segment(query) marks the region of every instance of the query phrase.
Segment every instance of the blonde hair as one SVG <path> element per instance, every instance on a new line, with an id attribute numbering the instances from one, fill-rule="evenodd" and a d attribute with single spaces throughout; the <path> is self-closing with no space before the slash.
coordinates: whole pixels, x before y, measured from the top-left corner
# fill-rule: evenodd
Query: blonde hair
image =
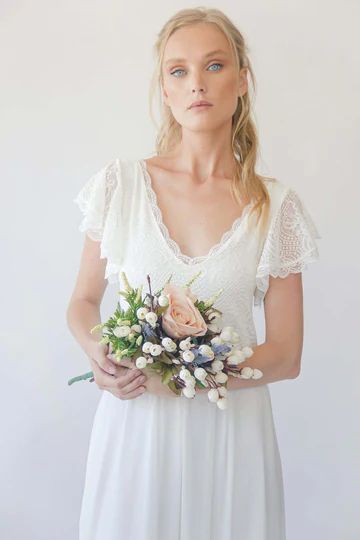
<path id="1" fill-rule="evenodd" d="M 152 103 L 156 90 L 159 90 L 159 102 L 161 113 L 161 122 L 156 139 L 156 154 L 160 156 L 170 152 L 181 140 L 181 127 L 172 114 L 171 109 L 162 102 L 162 71 L 164 52 L 167 41 L 176 30 L 185 26 L 197 23 L 215 23 L 227 38 L 234 55 L 238 71 L 245 66 L 250 74 L 254 93 L 256 85 L 254 73 L 248 55 L 248 49 L 242 34 L 226 15 L 220 10 L 213 8 L 198 7 L 183 9 L 174 14 L 164 25 L 158 34 L 154 47 L 156 59 L 156 66 L 151 80 L 149 101 L 151 116 L 156 125 L 153 114 Z M 256 226 L 261 218 L 260 235 L 264 234 L 268 221 L 270 205 L 270 197 L 263 179 L 268 177 L 261 176 L 255 172 L 259 143 L 254 121 L 252 118 L 251 101 L 248 91 L 244 96 L 239 96 L 238 105 L 232 119 L 232 144 L 235 172 L 231 186 L 232 193 L 239 204 L 253 202 L 250 214 L 256 215 Z"/>

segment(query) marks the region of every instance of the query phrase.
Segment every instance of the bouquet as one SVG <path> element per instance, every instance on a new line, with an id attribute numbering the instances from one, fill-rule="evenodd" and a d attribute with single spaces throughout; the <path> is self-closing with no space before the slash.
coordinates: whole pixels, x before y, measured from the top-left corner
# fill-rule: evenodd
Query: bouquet
<path id="1" fill-rule="evenodd" d="M 119 301 L 114 313 L 106 322 L 95 326 L 90 331 L 102 330 L 101 343 L 108 344 L 109 353 L 115 361 L 120 364 L 123 357 L 133 359 L 138 370 L 145 368 L 155 372 L 161 377 L 162 383 L 168 386 L 175 394 L 190 398 L 195 398 L 197 388 L 209 388 L 208 399 L 222 409 L 227 408 L 227 381 L 229 376 L 247 379 L 259 379 L 264 375 L 260 370 L 249 366 L 241 368 L 240 364 L 252 355 L 254 350 L 249 346 L 239 347 L 239 335 L 232 326 L 220 327 L 222 312 L 213 305 L 223 290 L 222 288 L 208 300 L 198 299 L 190 287 L 201 273 L 201 270 L 183 286 L 178 286 L 171 283 L 172 274 L 165 284 L 158 292 L 152 293 L 150 275 L 147 276 L 149 292 L 142 296 L 142 284 L 137 288 L 131 287 L 124 271 L 119 274 L 125 288 L 117 293 L 125 298 L 128 305 L 126 310 L 122 309 Z M 77 381 L 89 379 L 93 381 L 93 371 L 68 380 L 69 386 Z"/>

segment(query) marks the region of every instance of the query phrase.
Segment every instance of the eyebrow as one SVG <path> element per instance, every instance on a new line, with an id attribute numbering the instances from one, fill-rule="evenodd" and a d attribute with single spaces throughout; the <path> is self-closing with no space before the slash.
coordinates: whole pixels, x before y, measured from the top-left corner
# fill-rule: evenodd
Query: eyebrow
<path id="1" fill-rule="evenodd" d="M 221 49 L 216 49 L 205 54 L 203 57 L 205 59 L 211 56 L 216 55 L 222 54 L 225 55 L 227 54 L 226 51 L 225 51 Z M 181 58 L 170 58 L 172 59 L 168 59 L 165 63 L 165 65 L 167 65 L 171 63 L 182 62 L 186 60 L 187 59 Z"/>

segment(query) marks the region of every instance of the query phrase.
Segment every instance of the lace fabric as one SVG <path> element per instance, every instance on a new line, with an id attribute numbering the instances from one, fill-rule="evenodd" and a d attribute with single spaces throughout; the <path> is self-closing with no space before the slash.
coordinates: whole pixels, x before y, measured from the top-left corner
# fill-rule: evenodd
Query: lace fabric
<path id="1" fill-rule="evenodd" d="M 250 388 L 230 391 L 228 410 L 220 412 L 213 404 L 209 404 L 207 394 L 200 394 L 195 400 L 160 397 L 146 393 L 136 399 L 123 401 L 104 391 L 95 419 L 89 452 L 93 458 L 89 460 L 80 523 L 80 539 L 100 540 L 122 538 L 138 539 L 143 538 L 161 540 L 184 537 L 209 540 L 211 533 L 214 538 L 270 539 L 285 540 L 284 506 L 280 456 L 278 450 L 268 386 L 264 384 Z M 171 275 L 173 284 L 183 285 L 201 270 L 204 274 L 193 282 L 192 290 L 199 299 L 207 300 L 222 289 L 214 305 L 223 313 L 223 326 L 233 325 L 238 332 L 240 347 L 258 345 L 253 313 L 253 299 L 256 273 L 264 242 L 267 237 L 266 254 L 273 243 L 278 250 L 275 232 L 281 229 L 272 220 L 283 200 L 288 188 L 277 182 L 269 182 L 271 205 L 269 225 L 273 224 L 270 235 L 261 240 L 236 221 L 233 233 L 227 232 L 217 248 L 196 267 L 175 256 L 162 236 L 148 199 L 143 176 L 137 161 L 116 159 L 88 181 L 75 199 L 83 214 L 80 230 L 101 243 L 101 257 L 108 257 L 105 278 L 123 288 L 118 272 L 124 270 L 132 286 L 146 285 L 147 276 L 151 277 L 151 289 L 157 292 Z M 210 492 L 214 512 L 210 512 L 207 520 L 199 520 L 192 510 L 201 500 L 207 503 Z M 197 454 L 206 456 L 201 476 L 196 468 L 183 466 L 183 458 Z M 141 450 L 144 466 L 136 467 L 138 441 L 146 438 L 146 446 Z M 127 519 L 134 506 L 142 508 L 144 520 Z M 154 471 L 159 469 L 159 463 L 164 464 L 163 483 L 154 482 Z M 154 509 L 162 508 L 166 520 L 160 519 L 154 529 Z M 112 474 L 120 463 L 129 463 L 123 469 L 120 490 L 118 475 Z M 133 490 L 133 498 L 128 497 L 134 483 L 143 485 L 143 489 Z M 129 306 L 120 294 L 119 302 L 125 310 Z M 291 234 L 299 233 L 289 226 Z M 169 453 L 175 458 L 169 463 Z M 248 218 L 240 223 L 247 226 Z M 224 493 L 229 495 L 224 504 Z M 256 513 L 256 519 L 247 519 Z"/>
<path id="2" fill-rule="evenodd" d="M 121 225 L 119 228 L 121 209 L 122 204 L 121 193 L 120 170 L 116 159 L 108 163 L 88 180 L 77 195 L 73 200 L 79 207 L 83 215 L 79 228 L 80 232 L 85 232 L 93 240 L 101 242 L 101 249 L 100 258 L 106 258 L 107 262 L 105 272 L 105 278 L 111 283 L 117 282 L 117 275 L 120 270 L 121 264 Z"/>
<path id="3" fill-rule="evenodd" d="M 193 257 L 183 254 L 177 242 L 171 238 L 169 231 L 163 220 L 162 212 L 158 204 L 157 196 L 152 186 L 151 177 L 147 169 L 146 162 L 143 160 L 139 160 L 144 176 L 146 190 L 155 220 L 162 234 L 164 241 L 173 252 L 177 258 L 186 264 L 195 264 L 204 262 L 222 250 L 227 243 L 233 236 L 235 232 L 241 225 L 249 211 L 252 203 L 247 204 L 243 209 L 241 216 L 235 219 L 230 229 L 224 232 L 219 242 L 211 247 L 207 254 Z"/>
<path id="4" fill-rule="evenodd" d="M 268 184 L 272 206 L 270 221 L 266 236 L 260 247 L 255 238 L 247 235 L 247 230 L 242 228 L 250 209 L 250 204 L 244 208 L 241 216 L 234 221 L 232 227 L 222 235 L 220 242 L 213 246 L 205 256 L 191 257 L 182 253 L 178 244 L 172 240 L 164 223 L 144 160 L 124 160 L 114 159 L 88 180 L 74 199 L 84 216 L 78 230 L 85 231 L 90 238 L 101 243 L 100 257 L 107 259 L 105 277 L 110 283 L 117 283 L 124 264 L 135 273 L 134 263 L 147 260 L 148 269 L 155 265 L 157 275 L 167 275 L 174 270 L 180 275 L 187 275 L 196 263 L 213 281 L 221 282 L 231 269 L 225 288 L 230 291 L 236 290 L 238 300 L 246 292 L 253 300 L 253 306 L 261 306 L 269 286 L 269 276 L 282 277 L 305 270 L 310 262 L 315 261 L 319 256 L 316 239 L 321 238 L 311 217 L 298 194 L 292 189 L 277 181 Z M 159 243 L 159 230 L 162 242 Z M 138 281 L 144 277 L 139 274 Z M 238 317 L 234 312 L 234 320 Z"/>
<path id="5" fill-rule="evenodd" d="M 311 216 L 307 210 L 301 198 L 294 189 L 288 188 L 282 202 L 271 221 L 258 266 L 256 276 L 256 288 L 254 294 L 254 306 L 260 306 L 263 301 L 269 286 L 269 276 L 285 278 L 291 273 L 299 273 L 308 268 L 308 264 L 315 261 L 319 258 L 319 252 L 315 239 L 321 239 L 320 235 Z"/>

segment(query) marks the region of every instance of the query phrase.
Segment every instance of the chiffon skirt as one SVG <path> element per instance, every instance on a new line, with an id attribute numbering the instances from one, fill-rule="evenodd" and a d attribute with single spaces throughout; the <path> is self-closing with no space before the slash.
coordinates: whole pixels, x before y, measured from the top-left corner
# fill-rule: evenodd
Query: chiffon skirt
<path id="1" fill-rule="evenodd" d="M 228 409 L 222 410 L 209 401 L 206 393 L 199 394 L 194 399 L 165 397 L 146 393 L 132 400 L 122 400 L 103 390 L 96 412 L 91 433 L 79 525 L 79 540 L 285 540 L 285 515 L 282 468 L 273 419 L 270 395 L 267 384 L 255 387 L 228 391 Z"/>

